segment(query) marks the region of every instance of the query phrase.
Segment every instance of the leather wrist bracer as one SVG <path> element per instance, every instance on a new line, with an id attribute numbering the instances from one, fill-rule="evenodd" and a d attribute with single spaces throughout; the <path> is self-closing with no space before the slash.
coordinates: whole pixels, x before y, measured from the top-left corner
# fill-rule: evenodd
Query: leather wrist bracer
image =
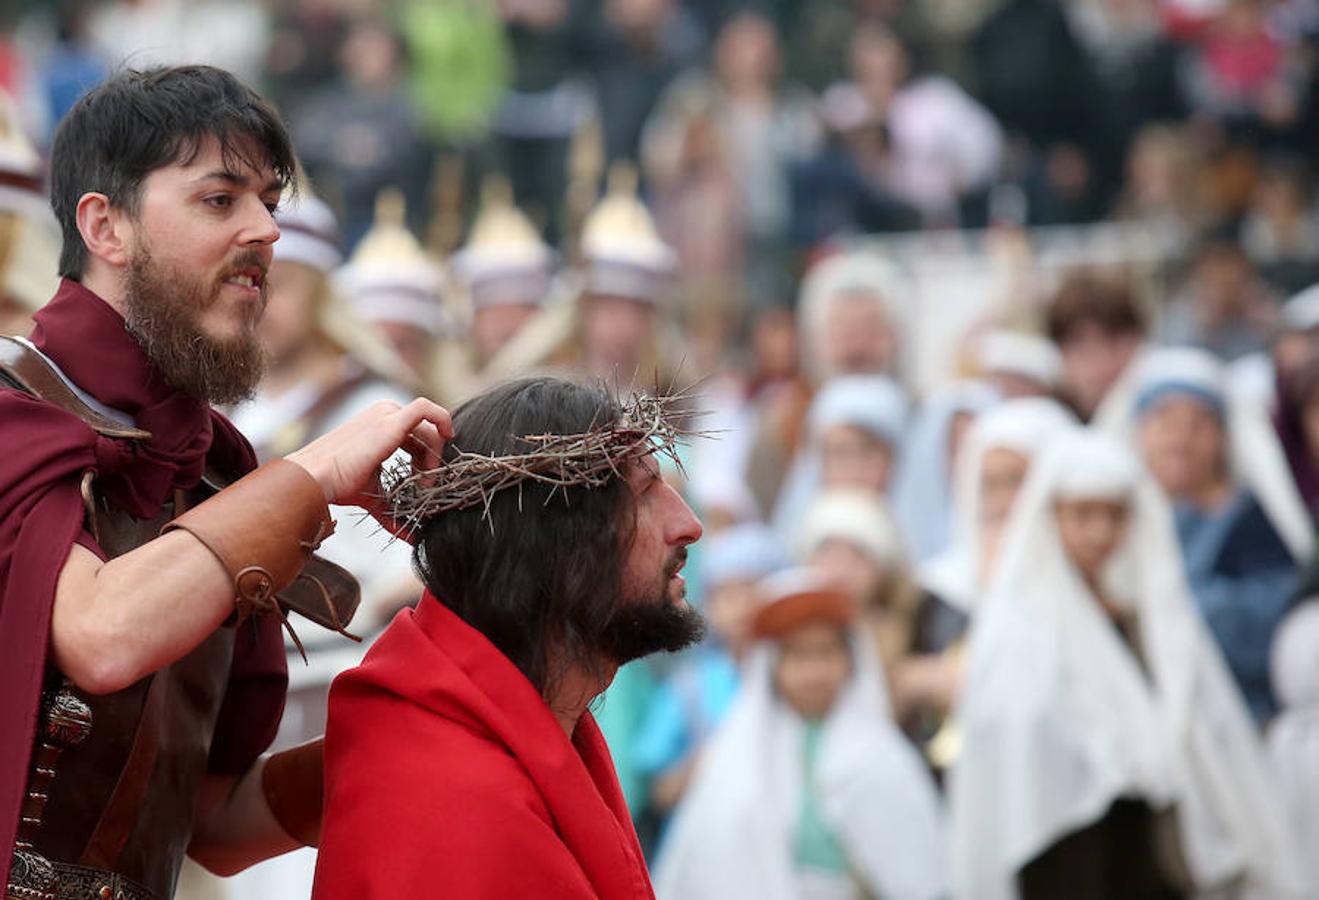
<path id="1" fill-rule="evenodd" d="M 276 594 L 294 581 L 319 544 L 335 530 L 322 488 L 300 465 L 282 459 L 269 462 L 167 524 L 161 533 L 177 529 L 187 531 L 211 551 L 233 580 L 237 610 L 240 620 L 254 613 L 278 612 Z"/>

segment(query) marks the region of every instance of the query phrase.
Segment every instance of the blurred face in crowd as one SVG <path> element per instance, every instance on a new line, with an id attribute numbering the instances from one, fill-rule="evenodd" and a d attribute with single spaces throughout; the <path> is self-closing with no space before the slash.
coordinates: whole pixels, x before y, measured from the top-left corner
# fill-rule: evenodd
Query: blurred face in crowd
<path id="1" fill-rule="evenodd" d="M 873 294 L 856 292 L 833 298 L 823 327 L 821 352 L 825 361 L 825 369 L 832 374 L 877 374 L 889 371 L 895 363 L 897 354 L 897 335 L 882 299 Z"/>
<path id="2" fill-rule="evenodd" d="M 731 580 L 721 584 L 708 593 L 705 602 L 705 618 L 712 632 L 731 653 L 739 654 L 746 645 L 750 635 L 751 624 L 759 604 L 755 581 Z"/>
<path id="3" fill-rule="evenodd" d="M 1084 579 L 1093 584 L 1097 583 L 1105 565 L 1120 545 L 1126 533 L 1128 517 L 1128 506 L 1124 501 L 1098 498 L 1061 499 L 1054 505 L 1060 540 L 1065 553 Z"/>
<path id="4" fill-rule="evenodd" d="M 272 365 L 279 366 L 295 359 L 312 337 L 315 331 L 317 307 L 326 289 L 326 278 L 324 274 L 304 264 L 285 260 L 276 260 L 269 271 L 269 299 L 259 332 L 260 341 Z"/>
<path id="5" fill-rule="evenodd" d="M 473 315 L 470 338 L 479 362 L 483 364 L 491 359 L 504 345 L 508 343 L 537 312 L 536 305 L 521 303 L 495 303 L 478 307 Z"/>
<path id="6" fill-rule="evenodd" d="M 807 562 L 810 567 L 820 573 L 825 582 L 845 593 L 856 602 L 858 609 L 866 607 L 880 594 L 887 576 L 884 567 L 852 542 L 837 538 L 831 538 L 822 542 L 811 554 Z"/>
<path id="7" fill-rule="evenodd" d="M 867 24 L 858 29 L 852 41 L 850 55 L 850 70 L 852 78 L 875 106 L 882 112 L 893 95 L 906 79 L 909 63 L 905 49 L 895 36 L 884 26 L 876 24 Z"/>
<path id="8" fill-rule="evenodd" d="M 602 295 L 593 295 L 587 299 L 584 311 L 583 334 L 588 361 L 595 374 L 608 377 L 617 373 L 620 377 L 631 378 L 641 361 L 655 324 L 656 311 L 653 305 L 626 297 Z"/>
<path id="9" fill-rule="evenodd" d="M 1094 322 L 1082 322 L 1077 324 L 1067 339 L 1059 348 L 1063 363 L 1063 381 L 1084 418 L 1090 417 L 1133 358 L 1142 341 L 1138 333 L 1132 332 L 1113 333 Z"/>
<path id="10" fill-rule="evenodd" d="M 892 450 L 886 441 L 863 428 L 842 423 L 826 429 L 819 438 L 823 488 L 859 488 L 881 494 L 887 490 L 893 461 Z"/>
<path id="11" fill-rule="evenodd" d="M 1211 247 L 1203 252 L 1195 263 L 1191 278 L 1197 313 L 1203 323 L 1211 325 L 1220 323 L 1242 311 L 1249 294 L 1254 275 L 1251 265 L 1240 248 L 1234 244 L 1224 243 Z"/>
<path id="12" fill-rule="evenodd" d="M 374 325 L 390 344 L 412 372 L 424 377 L 430 368 L 432 351 L 435 338 L 429 331 L 411 323 L 396 321 L 380 321 Z"/>
<path id="13" fill-rule="evenodd" d="M 1157 481 L 1172 499 L 1190 499 L 1208 489 L 1221 484 L 1225 476 L 1226 435 L 1218 412 L 1203 401 L 1190 396 L 1172 395 L 1159 400 L 1140 417 L 1139 438 L 1144 460 Z"/>
<path id="14" fill-rule="evenodd" d="M 732 18 L 720 33 L 715 50 L 715 62 L 720 79 L 735 89 L 769 86 L 776 77 L 778 68 L 778 53 L 777 38 L 773 27 L 762 15 L 747 11 Z"/>
<path id="15" fill-rule="evenodd" d="M 788 310 L 774 309 L 760 314 L 755 321 L 751 341 L 755 363 L 753 369 L 763 381 L 791 377 L 797 373 L 799 363 L 796 326 L 794 318 Z"/>
<path id="16" fill-rule="evenodd" d="M 999 529 L 1008 518 L 1013 504 L 1029 470 L 1029 459 L 1017 451 L 1004 447 L 992 447 L 983 454 L 980 478 L 980 496 L 981 524 L 988 529 Z"/>
<path id="17" fill-rule="evenodd" d="M 845 631 L 834 623 L 818 621 L 802 625 L 778 640 L 778 658 L 774 673 L 775 686 L 780 697 L 803 718 L 817 720 L 824 718 L 833 706 L 851 674 L 852 668 L 851 652 Z"/>
<path id="18" fill-rule="evenodd" d="M 341 63 L 350 81 L 359 87 L 367 89 L 378 89 L 392 85 L 397 79 L 400 65 L 401 47 L 399 39 L 385 24 L 367 20 L 355 25 L 346 38 L 340 55 Z"/>
<path id="19" fill-rule="evenodd" d="M 1319 343 L 1316 335 L 1311 332 L 1288 331 L 1281 334 L 1275 339 L 1271 352 L 1276 372 L 1283 382 L 1298 371 Z"/>

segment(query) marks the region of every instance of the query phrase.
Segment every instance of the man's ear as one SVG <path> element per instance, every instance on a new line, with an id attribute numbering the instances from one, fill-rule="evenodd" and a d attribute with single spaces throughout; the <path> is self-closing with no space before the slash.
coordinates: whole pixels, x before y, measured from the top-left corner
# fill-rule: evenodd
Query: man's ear
<path id="1" fill-rule="evenodd" d="M 90 255 L 116 268 L 125 266 L 129 259 L 129 237 L 132 231 L 129 217 L 124 210 L 114 207 L 106 195 L 98 192 L 89 192 L 82 195 L 76 207 L 76 223 L 83 241 Z"/>

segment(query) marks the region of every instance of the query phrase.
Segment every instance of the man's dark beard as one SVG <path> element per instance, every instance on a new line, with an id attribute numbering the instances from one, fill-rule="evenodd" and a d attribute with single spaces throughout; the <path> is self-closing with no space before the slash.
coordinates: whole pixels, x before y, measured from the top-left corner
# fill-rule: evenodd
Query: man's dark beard
<path id="1" fill-rule="evenodd" d="M 155 265 L 146 247 L 138 247 L 125 272 L 125 319 L 127 328 L 168 383 L 177 390 L 213 405 L 234 404 L 251 398 L 264 372 L 264 355 L 254 333 L 227 341 L 214 340 L 203 332 L 199 323 L 202 312 L 215 302 L 218 285 L 207 285 L 176 269 L 168 270 Z M 233 268 L 262 263 L 255 254 L 245 254 L 233 262 Z"/>
<path id="2" fill-rule="evenodd" d="M 600 649 L 604 656 L 620 665 L 657 652 L 674 652 L 698 642 L 705 635 L 705 621 L 691 605 L 674 603 L 669 596 L 669 582 L 686 558 L 685 548 L 677 553 L 665 569 L 661 583 L 640 597 L 625 598 L 600 634 Z"/>

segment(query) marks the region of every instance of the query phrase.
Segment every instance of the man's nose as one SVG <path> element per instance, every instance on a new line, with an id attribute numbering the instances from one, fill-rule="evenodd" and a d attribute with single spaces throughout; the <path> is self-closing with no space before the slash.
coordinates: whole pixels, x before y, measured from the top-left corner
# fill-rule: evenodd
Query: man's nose
<path id="1" fill-rule="evenodd" d="M 672 503 L 671 517 L 669 533 L 669 543 L 683 546 L 694 543 L 699 540 L 703 533 L 703 526 L 693 511 L 676 489 L 669 485 L 665 485 L 666 490 L 670 491 Z"/>

